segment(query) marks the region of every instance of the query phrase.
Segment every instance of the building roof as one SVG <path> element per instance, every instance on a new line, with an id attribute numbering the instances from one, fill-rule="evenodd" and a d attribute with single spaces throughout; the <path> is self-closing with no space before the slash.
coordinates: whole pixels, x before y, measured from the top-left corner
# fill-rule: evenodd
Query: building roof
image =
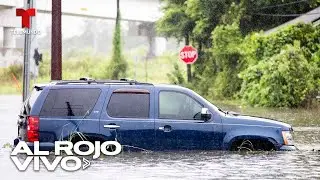
<path id="1" fill-rule="evenodd" d="M 267 31 L 264 33 L 268 34 L 272 33 L 280 29 L 289 25 L 291 25 L 299 23 L 305 23 L 305 24 L 309 23 L 313 23 L 315 25 L 319 25 L 320 23 L 320 6 L 298 17 L 283 24 Z"/>

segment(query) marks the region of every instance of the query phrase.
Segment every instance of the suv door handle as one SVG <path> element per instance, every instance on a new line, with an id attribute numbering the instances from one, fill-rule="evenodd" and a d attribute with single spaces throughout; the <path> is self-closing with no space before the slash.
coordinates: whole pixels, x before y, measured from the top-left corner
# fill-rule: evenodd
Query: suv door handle
<path id="1" fill-rule="evenodd" d="M 119 129 L 120 127 L 121 126 L 110 124 L 108 125 L 104 125 L 104 128 L 115 129 Z"/>
<path id="2" fill-rule="evenodd" d="M 166 132 L 171 132 L 172 130 L 172 129 L 170 125 L 166 125 L 162 127 L 159 127 L 159 130 Z"/>

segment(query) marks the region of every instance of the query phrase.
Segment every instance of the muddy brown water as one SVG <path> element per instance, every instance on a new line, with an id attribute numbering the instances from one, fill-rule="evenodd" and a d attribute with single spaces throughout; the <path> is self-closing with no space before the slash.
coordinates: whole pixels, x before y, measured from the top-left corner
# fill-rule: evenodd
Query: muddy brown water
<path id="1" fill-rule="evenodd" d="M 146 153 L 142 152 L 128 153 L 124 153 L 114 157 L 105 157 L 91 162 L 91 166 L 85 170 L 80 170 L 76 172 L 67 172 L 58 167 L 54 172 L 49 172 L 42 168 L 39 173 L 32 170 L 32 165 L 24 172 L 18 171 L 10 159 L 11 148 L 0 148 L 0 179 L 27 179 L 38 180 L 64 179 L 68 180 L 73 179 L 177 179 L 320 179 L 320 152 L 312 150 L 320 150 L 320 124 L 318 123 L 320 118 L 319 112 L 314 110 L 286 110 L 255 108 L 243 109 L 239 107 L 221 104 L 222 108 L 238 112 L 243 112 L 247 114 L 255 114 L 275 118 L 279 118 L 294 125 L 296 146 L 301 150 L 292 152 L 264 152 L 242 153 L 216 151 L 204 152 L 200 151 L 178 152 L 152 152 Z M 17 115 L 20 108 L 21 100 L 21 96 L 0 96 L 0 113 L 1 117 L 0 132 L 0 147 L 2 147 L 7 143 L 11 144 L 17 133 L 16 125 Z"/>

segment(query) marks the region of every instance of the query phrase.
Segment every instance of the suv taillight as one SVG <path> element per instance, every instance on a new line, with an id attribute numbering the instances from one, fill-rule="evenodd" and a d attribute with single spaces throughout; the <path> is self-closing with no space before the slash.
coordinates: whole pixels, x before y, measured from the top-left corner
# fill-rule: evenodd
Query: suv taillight
<path id="1" fill-rule="evenodd" d="M 27 136 L 28 142 L 40 141 L 39 140 L 39 117 L 35 116 L 29 116 L 28 119 L 27 132 Z"/>

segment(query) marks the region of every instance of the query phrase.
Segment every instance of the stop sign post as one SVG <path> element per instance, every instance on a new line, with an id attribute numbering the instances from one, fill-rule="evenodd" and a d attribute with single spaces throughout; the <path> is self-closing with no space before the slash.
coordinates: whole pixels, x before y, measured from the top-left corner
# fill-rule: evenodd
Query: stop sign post
<path id="1" fill-rule="evenodd" d="M 179 54 L 180 60 L 187 64 L 187 74 L 188 82 L 191 82 L 191 64 L 195 63 L 198 58 L 198 53 L 197 49 L 189 45 L 186 45 L 186 46 L 182 48 Z"/>
<path id="2" fill-rule="evenodd" d="M 182 48 L 179 55 L 180 55 L 180 59 L 187 64 L 191 64 L 195 63 L 198 58 L 198 53 L 197 49 L 191 46 L 186 46 Z"/>

